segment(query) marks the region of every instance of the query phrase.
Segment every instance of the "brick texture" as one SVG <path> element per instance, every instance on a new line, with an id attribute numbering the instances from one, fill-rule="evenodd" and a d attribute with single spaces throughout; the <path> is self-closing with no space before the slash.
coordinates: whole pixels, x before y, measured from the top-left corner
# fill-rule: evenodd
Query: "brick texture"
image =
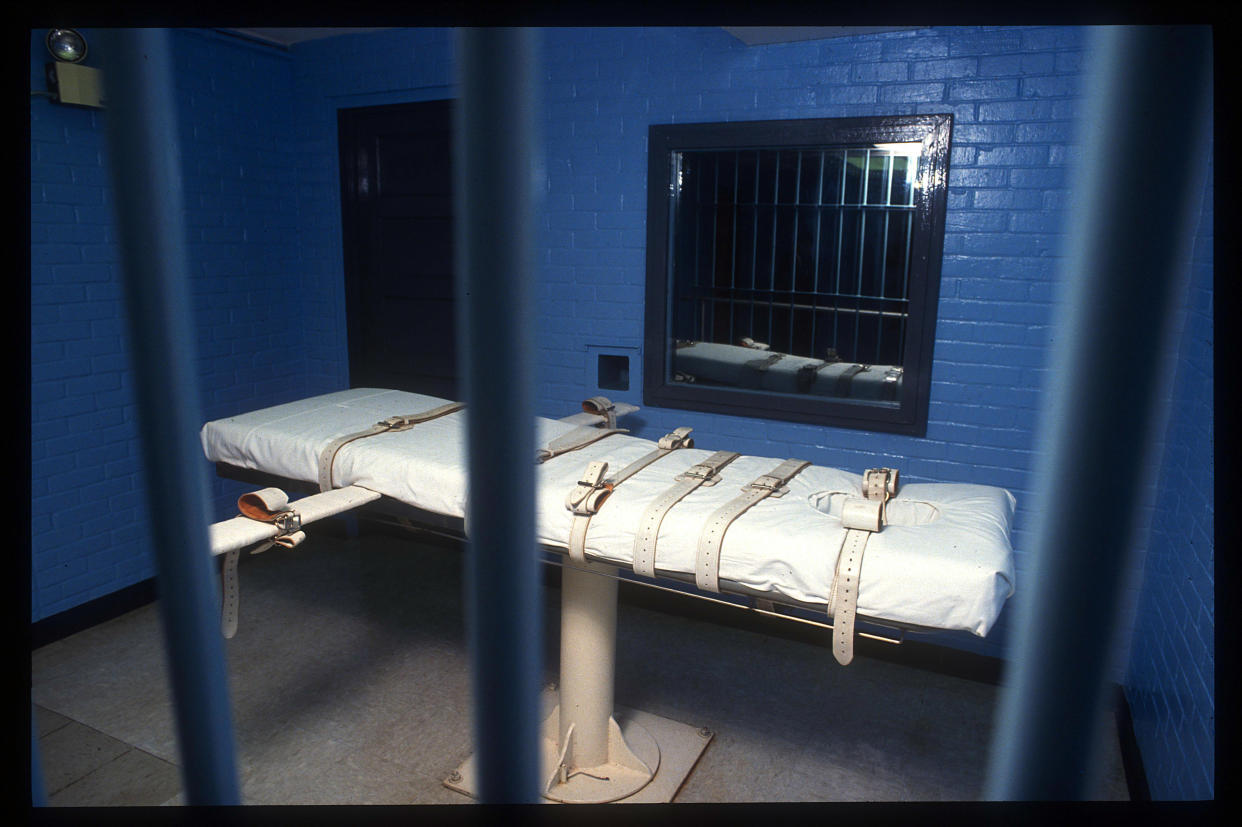
<path id="1" fill-rule="evenodd" d="M 136 418 L 102 112 L 55 105 L 44 97 L 32 97 L 30 118 L 31 282 L 32 619 L 39 620 L 154 575 L 148 527 L 148 512 Z M 294 399 L 323 384 L 310 380 L 307 347 L 309 336 L 295 231 L 300 227 L 295 168 L 285 152 L 291 107 L 292 66 L 288 56 L 207 33 L 180 31 L 173 33 L 188 266 L 195 312 L 193 332 L 205 418 Z M 236 487 L 213 479 L 210 519 L 219 519 L 237 495 Z M 31 34 L 31 89 L 44 89 L 42 30 Z"/>

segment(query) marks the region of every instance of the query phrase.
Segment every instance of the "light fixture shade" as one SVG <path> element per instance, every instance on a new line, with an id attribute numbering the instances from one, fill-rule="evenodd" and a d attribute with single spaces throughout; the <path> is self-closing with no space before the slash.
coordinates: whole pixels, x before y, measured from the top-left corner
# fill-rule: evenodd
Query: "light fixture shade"
<path id="1" fill-rule="evenodd" d="M 59 61 L 77 63 L 83 60 L 87 54 L 87 45 L 83 36 L 74 29 L 60 28 L 49 29 L 45 42 L 48 49 L 52 56 Z"/>

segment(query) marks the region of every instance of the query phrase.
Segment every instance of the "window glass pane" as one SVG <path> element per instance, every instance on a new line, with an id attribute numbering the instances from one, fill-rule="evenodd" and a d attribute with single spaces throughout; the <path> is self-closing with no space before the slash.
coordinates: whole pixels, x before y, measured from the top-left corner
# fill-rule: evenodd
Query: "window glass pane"
<path id="1" fill-rule="evenodd" d="M 801 153 L 796 151 L 777 152 L 778 179 L 775 194 L 777 203 L 784 204 L 793 204 L 798 191 L 799 176 L 798 169 L 798 163 Z"/>
<path id="2" fill-rule="evenodd" d="M 891 156 L 881 150 L 868 150 L 866 165 L 867 172 L 866 191 L 866 203 L 873 205 L 884 205 L 887 199 L 888 191 L 888 173 L 891 163 Z"/>
<path id="3" fill-rule="evenodd" d="M 845 187 L 844 175 L 845 167 L 845 153 L 839 150 L 824 152 L 823 179 L 821 203 L 831 205 L 839 205 L 843 203 Z"/>
<path id="4" fill-rule="evenodd" d="M 816 206 L 799 206 L 796 211 L 795 261 L 793 265 L 795 280 L 794 289 L 805 298 L 816 290 L 815 279 L 817 244 L 817 229 L 822 209 Z"/>
<path id="5" fill-rule="evenodd" d="M 918 165 L 922 150 L 921 145 L 916 143 L 881 144 L 879 150 L 889 155 L 891 159 L 891 177 L 888 189 L 888 204 L 898 206 L 912 206 L 914 202 L 914 185 L 917 180 Z"/>
<path id="6" fill-rule="evenodd" d="M 889 298 L 901 299 L 905 297 L 906 274 L 909 257 L 910 231 L 912 213 L 907 211 L 894 211 L 889 213 L 886 251 L 885 258 L 884 295 Z"/>
<path id="7" fill-rule="evenodd" d="M 652 170 L 671 169 L 672 182 L 651 182 L 652 204 L 669 192 L 667 212 L 651 213 L 647 227 L 658 247 L 649 243 L 649 262 L 663 262 L 665 282 L 648 280 L 649 297 L 666 288 L 662 329 L 680 344 L 645 375 L 662 382 L 782 395 L 818 393 L 853 403 L 906 410 L 911 397 L 899 393 L 904 373 L 929 360 L 936 294 L 927 291 L 930 233 L 942 233 L 942 213 L 929 213 L 931 198 L 916 198 L 922 165 L 930 163 L 928 182 L 944 182 L 950 117 L 936 116 L 841 120 L 840 140 L 777 142 L 777 146 L 719 139 L 731 131 L 784 139 L 819 129 L 829 137 L 836 122 L 781 122 L 777 130 L 762 122 L 652 127 L 652 134 L 707 135 L 707 141 L 688 136 L 684 147 L 657 149 L 675 160 L 662 166 L 653 158 Z M 712 345 L 733 360 L 733 375 L 703 373 L 703 348 L 690 355 L 696 345 Z M 781 386 L 777 371 L 764 372 L 781 360 L 804 368 L 797 387 Z M 814 383 L 814 374 L 833 365 L 833 377 L 848 369 L 862 377 L 850 391 L 850 381 Z M 865 397 L 865 386 L 878 375 L 891 374 L 887 397 Z M 908 325 L 915 303 L 921 316 L 919 344 L 908 350 Z M 649 322 L 648 347 L 660 348 Z M 761 403 L 752 415 L 764 416 L 772 406 Z M 936 210 L 943 210 L 943 184 L 939 184 Z M 728 397 L 710 396 L 728 408 Z"/>
<path id="8" fill-rule="evenodd" d="M 864 172 L 867 161 L 867 150 L 846 150 L 844 158 L 844 183 L 842 203 L 849 205 L 857 205 L 863 203 L 865 177 Z"/>
<path id="9" fill-rule="evenodd" d="M 819 187 L 821 179 L 821 169 L 822 153 L 815 150 L 805 150 L 800 152 L 800 163 L 798 189 L 798 204 L 814 204 L 819 203 Z"/>

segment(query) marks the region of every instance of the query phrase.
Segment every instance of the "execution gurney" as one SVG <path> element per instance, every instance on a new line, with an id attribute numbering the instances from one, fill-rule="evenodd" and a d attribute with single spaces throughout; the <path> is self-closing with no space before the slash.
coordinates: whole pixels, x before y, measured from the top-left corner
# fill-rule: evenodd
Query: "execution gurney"
<path id="1" fill-rule="evenodd" d="M 806 463 L 695 448 L 686 428 L 655 441 L 638 439 L 617 428 L 613 405 L 598 396 L 584 403 L 584 413 L 562 420 L 536 420 L 536 539 L 541 546 L 564 552 L 561 707 L 579 711 L 548 718 L 544 763 L 551 769 L 545 797 L 563 801 L 629 800 L 658 773 L 660 746 L 632 723 L 623 733 L 612 716 L 611 693 L 617 581 L 617 569 L 695 584 L 704 591 L 743 595 L 832 615 L 834 656 L 843 664 L 851 662 L 855 616 L 900 628 L 962 630 L 984 637 L 1013 591 L 1014 569 L 1009 533 L 1015 502 L 1009 491 L 989 486 L 960 484 L 899 484 L 892 469 L 874 469 L 863 475 Z M 242 498 L 239 530 L 284 522 L 258 539 L 232 543 L 230 554 L 249 543 L 295 545 L 315 501 L 339 500 L 345 508 L 386 497 L 433 516 L 465 518 L 468 490 L 463 406 L 422 394 L 353 388 L 206 423 L 200 436 L 207 459 L 221 465 L 316 485 L 324 492 L 289 504 L 274 488 Z M 566 645 L 591 652 L 605 663 L 566 664 Z M 213 551 L 223 554 L 219 530 L 228 524 L 213 525 Z M 449 786 L 469 792 L 471 779 L 460 780 Z"/>

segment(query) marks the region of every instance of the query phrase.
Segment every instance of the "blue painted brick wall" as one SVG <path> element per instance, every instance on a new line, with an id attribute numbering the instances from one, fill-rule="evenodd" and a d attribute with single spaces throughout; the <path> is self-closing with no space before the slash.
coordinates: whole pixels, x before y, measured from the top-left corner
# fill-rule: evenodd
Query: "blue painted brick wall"
<path id="1" fill-rule="evenodd" d="M 136 424 L 104 132 L 105 112 L 56 105 L 43 96 L 30 98 L 31 290 L 32 620 L 39 620 L 154 575 L 154 566 L 146 523 L 148 513 Z M 287 125 L 291 118 L 289 56 L 208 33 L 178 31 L 173 35 L 189 274 L 195 310 L 195 341 L 205 417 L 213 417 L 296 398 L 319 386 L 309 378 L 295 230 L 300 226 L 294 168 L 286 158 Z M 31 33 L 31 89 L 44 90 L 42 29 Z M 237 496 L 236 486 L 212 479 L 213 519 L 220 519 Z M 98 47 L 94 43 L 89 65 L 98 66 Z"/>

